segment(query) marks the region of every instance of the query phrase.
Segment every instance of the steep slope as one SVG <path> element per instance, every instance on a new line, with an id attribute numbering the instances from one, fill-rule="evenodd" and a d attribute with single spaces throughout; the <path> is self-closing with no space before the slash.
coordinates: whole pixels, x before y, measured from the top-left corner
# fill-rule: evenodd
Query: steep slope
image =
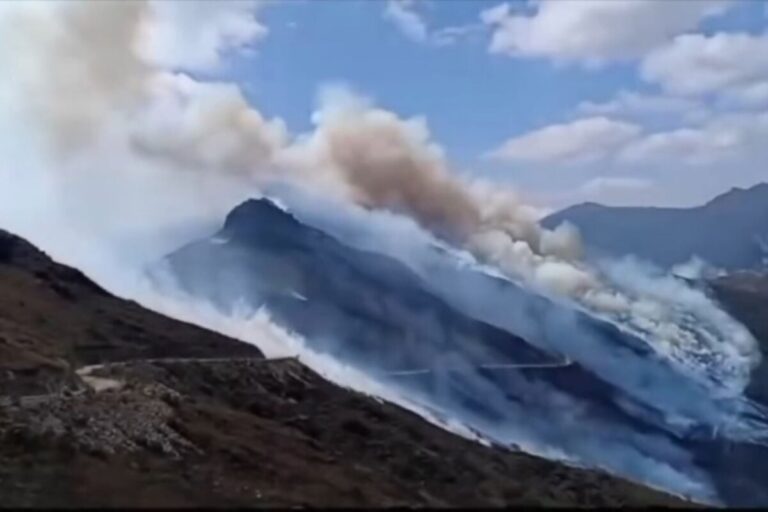
<path id="1" fill-rule="evenodd" d="M 525 455 L 473 443 L 439 429 L 411 413 L 329 383 L 294 360 L 265 360 L 255 348 L 206 330 L 163 317 L 132 303 L 111 296 L 77 271 L 54 263 L 26 242 L 0 232 L 0 401 L 0 502 L 4 506 L 357 506 L 524 505 L 599 506 L 682 505 L 681 501 L 595 471 L 577 469 Z"/>
<path id="2" fill-rule="evenodd" d="M 745 271 L 722 276 L 708 283 L 714 294 L 731 314 L 746 326 L 760 343 L 763 358 L 758 368 L 754 371 L 748 392 L 764 403 L 768 403 L 768 273 L 749 272 Z"/>
<path id="3" fill-rule="evenodd" d="M 443 416 L 467 425 L 497 442 L 548 453 L 564 453 L 581 464 L 606 468 L 616 473 L 702 499 L 716 500 L 715 494 L 730 504 L 768 503 L 761 471 L 744 471 L 751 456 L 763 461 L 761 438 L 767 429 L 760 408 L 739 398 L 725 400 L 712 395 L 656 355 L 646 343 L 611 325 L 480 270 L 453 264 L 451 253 L 436 251 L 426 273 L 417 273 L 397 259 L 351 247 L 339 238 L 301 221 L 268 200 L 253 200 L 240 205 L 228 217 L 222 230 L 211 238 L 192 243 L 169 256 L 166 262 L 185 292 L 207 299 L 223 310 L 266 306 L 276 320 L 304 337 L 310 348 L 355 366 Z"/>
<path id="4" fill-rule="evenodd" d="M 579 228 L 586 243 L 596 253 L 618 256 L 633 255 L 650 261 L 665 268 L 686 262 L 695 255 L 718 267 L 728 270 L 759 267 L 768 264 L 768 184 L 760 184 L 748 189 L 734 189 L 702 206 L 688 209 L 632 207 L 609 207 L 591 203 L 574 206 L 545 218 L 541 224 L 552 229 L 566 220 Z"/>
<path id="5" fill-rule="evenodd" d="M 429 367 L 435 354 L 434 348 L 446 353 L 458 349 L 469 351 L 474 362 L 503 362 L 511 353 L 517 362 L 543 363 L 561 359 L 541 352 L 511 333 L 459 314 L 429 291 L 422 279 L 398 262 L 380 254 L 357 250 L 344 245 L 325 233 L 302 223 L 267 200 L 251 200 L 236 208 L 227 218 L 222 232 L 212 239 L 193 243 L 170 256 L 169 261 L 174 272 L 189 293 L 210 299 L 224 310 L 234 309 L 244 301 L 252 309 L 268 304 L 270 312 L 300 334 L 321 344 L 315 347 L 354 362 L 364 362 L 374 357 L 380 370 Z M 466 345 L 463 340 L 478 338 L 485 340 L 484 345 Z"/>
<path id="6" fill-rule="evenodd" d="M 256 348 L 197 327 L 172 320 L 142 308 L 138 304 L 113 297 L 78 271 L 55 263 L 28 243 L 0 230 L 0 367 L 0 385 L 7 395 L 11 390 L 33 393 L 73 380 L 73 369 L 84 365 L 105 362 L 166 357 L 172 354 L 176 357 L 240 356 L 261 357 L 260 351 Z"/>

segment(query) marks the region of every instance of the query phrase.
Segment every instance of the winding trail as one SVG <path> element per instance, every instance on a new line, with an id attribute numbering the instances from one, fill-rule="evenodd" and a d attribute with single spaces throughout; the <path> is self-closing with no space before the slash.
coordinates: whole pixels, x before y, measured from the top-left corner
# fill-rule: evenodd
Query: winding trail
<path id="1" fill-rule="evenodd" d="M 564 361 L 555 363 L 503 364 L 486 364 L 476 365 L 475 368 L 485 370 L 489 370 L 493 371 L 500 370 L 531 369 L 550 369 L 565 368 L 574 364 L 574 361 L 566 359 Z M 429 374 L 434 372 L 435 370 L 431 368 L 421 368 L 423 369 L 400 370 L 380 373 L 380 375 L 387 376 L 405 376 Z"/>
<path id="2" fill-rule="evenodd" d="M 298 357 L 288 356 L 289 357 L 266 358 L 243 357 L 219 358 L 159 358 L 141 359 L 86 365 L 74 371 L 86 386 L 96 393 L 112 390 L 119 390 L 126 384 L 122 381 L 107 377 L 93 376 L 94 372 L 110 368 L 124 367 L 136 364 L 171 363 L 220 363 L 243 362 L 262 364 L 293 360 L 299 361 Z M 500 371 L 522 369 L 553 369 L 569 367 L 575 363 L 571 360 L 566 359 L 562 362 L 548 363 L 514 364 L 486 364 L 476 365 L 475 368 L 483 370 Z M 45 403 L 50 400 L 62 397 L 64 393 L 60 391 L 45 394 L 18 396 L 0 396 L 0 406 L 9 406 L 15 403 L 29 407 Z M 403 377 L 429 374 L 435 372 L 434 368 L 417 368 L 375 373 L 373 377 Z M 86 390 L 70 391 L 69 396 L 78 396 L 83 394 Z"/>

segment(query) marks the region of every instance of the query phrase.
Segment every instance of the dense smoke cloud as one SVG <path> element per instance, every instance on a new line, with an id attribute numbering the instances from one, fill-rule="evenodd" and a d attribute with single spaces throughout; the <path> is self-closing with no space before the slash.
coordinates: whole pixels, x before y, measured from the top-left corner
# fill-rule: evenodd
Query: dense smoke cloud
<path id="1" fill-rule="evenodd" d="M 280 119 L 269 120 L 250 107 L 236 86 L 224 83 L 204 83 L 198 82 L 183 74 L 163 74 L 156 76 L 152 85 L 152 100 L 142 121 L 133 134 L 132 141 L 134 149 L 150 158 L 163 161 L 189 172 L 212 172 L 218 174 L 233 174 L 249 178 L 270 170 L 276 152 L 287 143 L 287 134 L 285 126 Z"/>
<path id="2" fill-rule="evenodd" d="M 431 135 L 424 118 L 405 119 L 340 86 L 322 90 L 311 133 L 290 135 L 281 119 L 271 119 L 250 105 L 236 84 L 195 79 L 188 72 L 217 68 L 228 52 L 250 46 L 267 34 L 256 18 L 257 2 L 93 2 L 0 2 L 0 227 L 18 232 L 62 261 L 76 265 L 115 292 L 133 297 L 158 310 L 254 342 L 271 355 L 308 354 L 315 367 L 332 367 L 337 363 L 319 358 L 261 311 L 229 317 L 184 297 L 158 295 L 135 280 L 144 267 L 191 240 L 212 233 L 235 205 L 283 181 L 326 199 L 351 204 L 356 220 L 371 228 L 368 248 L 393 256 L 419 271 L 441 297 L 469 315 L 524 337 L 581 364 L 600 377 L 647 401 L 713 424 L 734 411 L 701 398 L 698 384 L 670 386 L 642 363 L 591 335 L 566 317 L 546 318 L 543 327 L 526 317 L 531 293 L 512 296 L 488 285 L 479 286 L 469 274 L 437 272 L 424 250 L 438 238 L 466 250 L 473 265 L 483 263 L 524 287 L 607 320 L 637 335 L 659 354 L 724 395 L 739 395 L 760 355 L 751 336 L 702 293 L 673 278 L 630 262 L 590 265 L 583 261 L 578 232 L 566 225 L 550 232 L 539 227 L 536 212 L 512 191 L 459 177 Z M 581 407 L 521 377 L 515 385 L 531 402 L 517 406 L 500 396 L 486 392 L 489 403 L 497 399 L 508 421 L 498 436 L 513 443 L 526 439 L 525 427 L 510 427 L 533 406 L 552 411 L 531 422 L 531 443 L 544 437 L 551 446 L 562 441 L 558 422 Z M 584 421 L 569 439 L 567 449 L 600 451 L 601 447 L 582 446 L 595 425 Z M 626 431 L 611 449 L 636 444 L 651 452 L 664 450 L 656 440 L 637 439 Z M 352 213 L 332 220 L 336 227 L 353 230 Z M 305 206 L 315 219 L 323 217 L 322 207 Z M 375 393 L 398 398 L 380 386 Z M 422 227 L 431 232 L 426 243 Z"/>
<path id="3" fill-rule="evenodd" d="M 255 194 L 272 180 L 285 180 L 368 207 L 405 213 L 441 237 L 463 247 L 519 282 L 565 299 L 623 326 L 706 382 L 714 365 L 714 382 L 725 383 L 725 393 L 739 393 L 746 384 L 759 355 L 751 336 L 700 293 L 632 266 L 618 272 L 582 263 L 578 234 L 566 225 L 551 232 L 538 227 L 535 213 L 510 191 L 461 179 L 449 166 L 442 149 L 432 140 L 424 118 L 403 119 L 342 88 L 330 88 L 321 94 L 313 132 L 292 138 L 280 119 L 269 119 L 249 104 L 235 84 L 197 81 L 184 72 L 184 65 L 195 67 L 186 54 L 173 55 L 173 45 L 160 44 L 161 59 L 145 41 L 167 41 L 173 32 L 173 14 L 146 2 L 7 3 L 0 11 L 1 63 L 9 71 L 0 85 L 0 107 L 4 120 L 2 177 L 17 184 L 2 191 L 2 222 L 49 248 L 66 260 L 97 273 L 94 251 L 102 260 L 104 279 L 110 259 L 137 264 L 148 262 L 209 228 L 240 200 Z M 264 36 L 254 25 L 234 25 L 231 16 L 210 16 L 216 30 L 198 22 L 189 26 L 203 35 L 195 39 L 216 62 L 229 46 L 239 48 Z M 236 4 L 240 18 L 255 14 L 256 3 Z M 29 200 L 46 214 L 24 219 L 18 212 L 30 209 Z"/>
<path id="4" fill-rule="evenodd" d="M 113 267 L 128 264 L 137 267 L 214 228 L 233 205 L 255 193 L 250 187 L 250 176 L 270 159 L 275 149 L 283 144 L 284 129 L 279 121 L 264 120 L 259 113 L 249 108 L 238 88 L 230 84 L 197 82 L 181 71 L 153 67 L 142 44 L 147 33 L 168 30 L 167 21 L 159 23 L 146 2 L 29 2 L 5 3 L 0 6 L 0 68 L 4 70 L 0 86 L 0 126 L 2 130 L 0 175 L 5 185 L 0 192 L 0 214 L 4 228 L 15 230 L 50 251 L 56 258 L 81 267 L 101 280 L 113 278 Z M 220 52 L 220 38 L 209 38 L 215 46 L 211 51 Z"/>
<path id="5" fill-rule="evenodd" d="M 30 115 L 44 120 L 50 144 L 63 152 L 84 148 L 107 123 L 111 123 L 116 112 L 136 101 L 150 70 L 134 51 L 136 29 L 145 12 L 145 5 L 139 2 L 109 2 L 65 5 L 32 3 L 19 7 L 6 5 L 0 10 L 3 38 L 2 60 L 5 82 L 20 89 L 24 97 L 20 104 Z"/>
<path id="6" fill-rule="evenodd" d="M 314 132 L 281 153 L 287 168 L 295 168 L 298 161 L 305 166 L 307 177 L 323 176 L 326 183 L 337 183 L 336 190 L 360 205 L 406 213 L 437 234 L 471 251 L 475 257 L 500 269 L 509 277 L 548 294 L 561 296 L 643 338 L 663 356 L 680 365 L 681 369 L 729 394 L 742 392 L 759 357 L 755 342 L 747 330 L 731 319 L 701 292 L 642 265 L 624 262 L 619 273 L 616 265 L 591 266 L 581 260 L 581 244 L 575 228 L 564 225 L 552 231 L 541 228 L 536 221 L 534 212 L 509 191 L 478 183 L 466 183 L 451 171 L 441 149 L 432 141 L 423 119 L 402 120 L 392 113 L 372 106 L 369 101 L 342 89 L 334 88 L 322 95 Z"/>

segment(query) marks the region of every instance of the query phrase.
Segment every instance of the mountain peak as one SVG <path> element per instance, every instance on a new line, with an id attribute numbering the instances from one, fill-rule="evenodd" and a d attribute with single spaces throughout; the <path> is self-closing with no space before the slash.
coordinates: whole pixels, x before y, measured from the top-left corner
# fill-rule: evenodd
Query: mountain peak
<path id="1" fill-rule="evenodd" d="M 292 221 L 296 222 L 295 218 L 289 213 L 276 201 L 265 197 L 257 199 L 249 199 L 239 205 L 235 208 L 226 216 L 225 227 L 236 227 L 242 220 L 252 220 L 255 218 L 266 221 L 283 223 Z"/>
<path id="2" fill-rule="evenodd" d="M 768 200 L 768 183 L 760 183 L 747 188 L 735 187 L 731 188 L 729 191 L 714 198 L 707 203 L 706 206 L 727 204 L 733 202 L 756 201 Z"/>
<path id="3" fill-rule="evenodd" d="M 692 208 L 618 207 L 598 206 L 591 202 L 565 209 L 542 220 L 542 225 L 551 229 L 567 220 L 578 228 L 589 251 L 597 255 L 625 256 L 632 255 L 666 268 L 685 263 L 695 256 L 719 268 L 730 270 L 746 268 L 760 268 L 765 265 L 768 236 L 768 183 L 761 183 L 748 188 L 734 188 L 703 205 Z"/>
<path id="4" fill-rule="evenodd" d="M 224 226 L 225 230 L 283 239 L 291 233 L 301 232 L 307 228 L 303 225 L 276 200 L 264 197 L 264 198 L 246 200 L 227 215 Z"/>

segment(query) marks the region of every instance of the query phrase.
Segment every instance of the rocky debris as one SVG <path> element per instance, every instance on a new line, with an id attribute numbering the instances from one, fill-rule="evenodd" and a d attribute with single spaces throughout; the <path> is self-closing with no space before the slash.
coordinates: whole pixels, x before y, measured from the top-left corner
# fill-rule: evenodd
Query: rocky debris
<path id="1" fill-rule="evenodd" d="M 41 438 L 68 443 L 77 450 L 104 456 L 147 450 L 178 459 L 184 450 L 194 450 L 193 446 L 170 427 L 169 422 L 173 416 L 172 406 L 166 403 L 178 401 L 178 394 L 162 385 L 156 384 L 132 388 L 123 393 L 104 392 L 97 395 L 90 393 L 70 397 L 53 395 L 37 402 L 22 402 L 17 406 L 5 407 L 6 421 L 0 427 L 0 435 L 8 436 L 23 430 L 29 439 Z"/>
<path id="2" fill-rule="evenodd" d="M 100 366 L 94 373 L 124 383 L 120 389 L 51 395 L 45 404 L 5 407 L 0 415 L 0 464 L 7 468 L 31 458 L 37 465 L 51 457 L 59 461 L 63 455 L 79 460 L 78 485 L 99 493 L 105 484 L 89 471 L 101 461 L 110 461 L 110 472 L 130 482 L 152 467 L 154 488 L 174 505 L 183 504 L 191 492 L 200 494 L 191 504 L 213 503 L 238 505 L 393 506 L 504 505 L 508 504 L 614 506 L 638 504 L 683 505 L 681 501 L 595 471 L 577 469 L 497 447 L 485 447 L 446 432 L 397 407 L 330 384 L 295 360 L 153 361 Z M 0 499 L 10 486 L 25 486 L 51 477 L 24 469 L 0 479 Z M 43 504 L 48 497 L 27 491 L 25 504 Z M 114 503 L 128 506 L 143 495 L 130 492 Z M 68 498 L 71 504 L 93 503 L 92 498 Z"/>

